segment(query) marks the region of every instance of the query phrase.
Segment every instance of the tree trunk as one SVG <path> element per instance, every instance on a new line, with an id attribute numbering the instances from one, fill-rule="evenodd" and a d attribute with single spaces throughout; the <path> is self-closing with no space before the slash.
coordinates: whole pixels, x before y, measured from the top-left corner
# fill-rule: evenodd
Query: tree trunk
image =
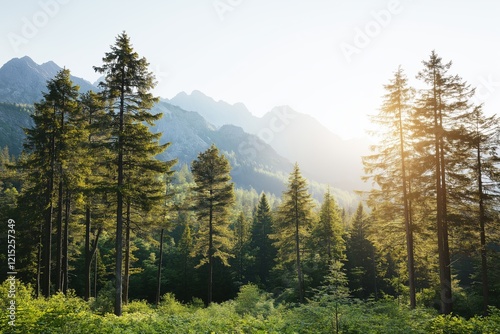
<path id="1" fill-rule="evenodd" d="M 213 209 L 212 196 L 213 190 L 210 190 L 210 198 L 209 227 L 209 234 L 208 257 L 208 288 L 207 305 L 210 305 L 212 302 L 212 298 L 213 276 L 213 222 Z"/>
<path id="2" fill-rule="evenodd" d="M 158 306 L 160 302 L 161 294 L 161 275 L 163 256 L 163 244 L 164 230 L 162 227 L 160 235 L 159 256 L 158 264 L 157 277 L 157 286 L 156 301 L 156 305 Z"/>
<path id="3" fill-rule="evenodd" d="M 92 261 L 96 253 L 97 253 L 99 238 L 102 231 L 102 227 L 98 228 L 98 229 L 93 242 L 91 243 L 90 239 L 91 229 L 91 210 L 89 205 L 86 210 L 86 220 L 85 253 L 85 293 L 84 298 L 87 302 L 91 295 L 91 271 Z M 94 292 L 96 292 L 97 268 L 97 257 L 95 261 L 94 286 Z"/>
<path id="4" fill-rule="evenodd" d="M 56 291 L 63 291 L 63 272 L 62 268 L 63 264 L 63 211 L 64 201 L 63 197 L 64 193 L 63 168 L 61 158 L 61 153 L 63 141 L 64 126 L 65 122 L 64 117 L 65 117 L 64 106 L 62 107 L 60 118 L 60 133 L 61 137 L 59 141 L 58 149 L 55 155 L 58 164 L 59 184 L 58 182 L 57 220 L 56 224 L 57 228 L 56 251 Z"/>
<path id="5" fill-rule="evenodd" d="M 69 253 L 68 249 L 69 245 L 69 222 L 70 218 L 71 200 L 71 195 L 68 189 L 65 202 L 65 221 L 63 241 L 63 262 L 62 271 L 63 275 L 62 280 L 62 291 L 66 296 L 68 288 L 69 282 L 69 278 L 68 274 L 69 270 Z"/>
<path id="6" fill-rule="evenodd" d="M 409 281 L 409 286 L 410 308 L 413 309 L 416 307 L 416 298 L 415 277 L 414 260 L 413 235 L 411 218 L 410 213 L 408 184 L 406 172 L 405 153 L 405 144 L 403 132 L 402 112 L 400 108 L 399 113 L 399 128 L 400 146 L 401 164 L 402 180 L 403 192 L 404 214 L 406 238 L 407 257 L 408 259 L 407 266 Z"/>
<path id="7" fill-rule="evenodd" d="M 90 246 L 90 242 L 91 220 L 91 212 L 90 205 L 87 204 L 86 208 L 85 219 L 85 271 L 84 275 L 85 277 L 84 300 L 87 301 L 90 299 L 91 290 L 90 292 L 91 282 L 91 267 Z"/>
<path id="8" fill-rule="evenodd" d="M 435 100 L 434 111 L 435 149 L 435 159 L 436 203 L 437 215 L 436 220 L 437 224 L 438 244 L 439 266 L 440 288 L 441 310 L 442 315 L 451 313 L 452 306 L 451 293 L 451 276 L 449 256 L 446 216 L 446 206 L 445 183 L 444 156 L 443 133 L 442 119 L 440 107 L 440 101 L 437 94 L 436 81 L 436 73 L 434 76 L 434 102 Z"/>
<path id="9" fill-rule="evenodd" d="M 127 203 L 126 214 L 126 224 L 125 229 L 126 227 L 125 235 L 126 233 L 125 240 L 125 266 L 124 271 L 123 294 L 123 303 L 128 304 L 129 283 L 130 273 L 130 202 L 128 199 Z"/>
<path id="10" fill-rule="evenodd" d="M 489 294 L 489 290 L 488 271 L 487 262 L 486 241 L 485 224 L 486 218 L 484 204 L 484 198 L 482 178 L 482 172 L 481 149 L 480 144 L 478 141 L 477 152 L 477 164 L 478 180 L 479 202 L 479 211 L 480 215 L 479 219 L 480 227 L 481 263 L 482 288 L 483 298 L 483 313 L 485 316 L 488 314 Z"/>
<path id="11" fill-rule="evenodd" d="M 448 220 L 447 213 L 447 196 L 446 173 L 446 168 L 444 152 L 444 142 L 441 135 L 440 146 L 441 172 L 442 174 L 441 178 L 442 188 L 442 220 L 443 250 L 444 280 L 443 284 L 444 290 L 444 314 L 450 314 L 452 311 L 452 291 L 451 268 L 451 263 L 449 245 Z M 441 129 L 443 128 L 441 124 Z"/>
<path id="12" fill-rule="evenodd" d="M 55 168 L 55 128 L 51 134 L 50 163 L 50 169 L 47 181 L 47 187 L 45 195 L 46 207 L 44 215 L 45 225 L 44 223 L 43 238 L 43 264 L 42 291 L 43 297 L 50 297 L 51 279 L 52 245 L 52 229 L 53 207 L 53 195 Z M 54 122 L 56 113 L 54 109 Z"/>
<path id="13" fill-rule="evenodd" d="M 295 206 L 295 243 L 297 274 L 298 276 L 299 302 L 302 303 L 304 302 L 304 285 L 301 266 L 300 249 L 299 227 L 299 223 L 298 204 L 296 199 Z M 294 195 L 297 197 L 298 193 Z"/>
<path id="14" fill-rule="evenodd" d="M 115 249 L 116 254 L 115 265 L 115 300 L 114 311 L 115 315 L 120 316 L 122 315 L 122 267 L 123 255 L 122 251 L 123 243 L 123 200 L 124 172 L 123 152 L 124 114 L 125 109 L 124 106 L 125 99 L 124 94 L 125 87 L 124 78 L 125 73 L 122 73 L 122 83 L 120 100 L 119 121 L 118 148 L 117 167 L 118 171 L 117 184 L 117 219 L 116 226 Z"/>
<path id="15" fill-rule="evenodd" d="M 95 255 L 96 253 L 94 264 L 94 298 L 97 298 L 97 288 L 98 270 L 98 264 L 99 256 L 97 239 L 96 238 L 95 249 Z M 99 234 L 97 235 L 99 235 L 101 230 L 98 230 Z"/>
<path id="16" fill-rule="evenodd" d="M 36 283 L 37 281 L 36 290 L 36 298 L 39 298 L 41 295 L 41 278 L 42 258 L 42 244 L 43 240 L 42 236 L 41 231 L 43 231 L 43 223 L 41 223 L 40 226 L 40 235 L 38 247 L 37 252 L 37 270 Z"/>
<path id="17" fill-rule="evenodd" d="M 58 183 L 58 190 L 57 211 L 56 226 L 57 230 L 56 239 L 56 291 L 62 291 L 62 278 L 63 274 L 62 270 L 63 252 L 63 189 L 63 185 L 64 187 L 62 176 L 62 166 L 60 166 L 59 171 L 59 175 L 60 179 Z"/>

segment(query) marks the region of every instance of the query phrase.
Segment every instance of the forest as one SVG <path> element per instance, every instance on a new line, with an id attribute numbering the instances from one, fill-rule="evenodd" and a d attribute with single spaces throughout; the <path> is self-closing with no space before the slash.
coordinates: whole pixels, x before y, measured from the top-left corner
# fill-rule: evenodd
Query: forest
<path id="1" fill-rule="evenodd" d="M 367 156 L 362 157 L 366 182 L 370 182 L 373 190 L 358 193 L 360 201 L 356 210 L 341 207 L 329 188 L 320 202 L 314 199 L 297 163 L 291 170 L 282 197 L 236 187 L 230 178 L 231 166 L 226 154 L 212 144 L 189 165 L 178 166 L 176 160 L 162 162 L 155 157 L 169 149 L 150 128 L 162 116 L 149 111 L 160 100 L 151 93 L 156 81 L 145 58 L 138 56 L 127 34 L 122 32 L 94 70 L 103 76 L 99 91 L 81 94 L 65 68 L 47 83 L 47 91 L 30 112 L 35 126 L 27 129 L 22 153 L 16 156 L 6 148 L 0 152 L 0 237 L 4 246 L 0 262 L 13 265 L 0 273 L 1 330 L 5 333 L 390 333 L 500 333 L 500 210 L 499 203 L 500 161 L 498 154 L 500 136 L 498 116 L 485 115 L 475 96 L 475 89 L 453 71 L 452 62 L 445 62 L 433 50 L 416 75 L 420 89 L 414 89 L 400 66 L 388 80 L 378 113 L 371 116 L 374 127 L 372 135 L 378 139 Z"/>

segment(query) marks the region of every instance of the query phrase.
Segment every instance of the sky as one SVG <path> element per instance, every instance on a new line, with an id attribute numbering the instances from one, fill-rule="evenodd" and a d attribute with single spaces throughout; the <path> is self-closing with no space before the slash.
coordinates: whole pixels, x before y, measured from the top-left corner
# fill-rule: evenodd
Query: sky
<path id="1" fill-rule="evenodd" d="M 155 94 L 164 98 L 173 98 L 178 92 L 198 90 L 215 99 L 232 103 L 243 102 L 254 115 L 261 116 L 276 106 L 288 105 L 297 111 L 313 116 L 335 133 L 346 139 L 365 136 L 370 127 L 368 115 L 376 113 L 382 102 L 383 88 L 400 64 L 413 85 L 419 85 L 415 77 L 434 49 L 444 62 L 453 61 L 450 73 L 459 75 L 478 90 L 476 103 L 483 103 L 486 114 L 498 113 L 500 106 L 500 25 L 498 21 L 500 3 L 492 0 L 350 0 L 104 0 L 0 0 L 0 65 L 15 57 L 29 56 L 40 64 L 51 60 L 71 70 L 72 74 L 94 82 L 98 77 L 91 67 L 101 65 L 104 53 L 108 51 L 119 33 L 126 30 L 138 55 L 146 57 L 158 82 Z"/>

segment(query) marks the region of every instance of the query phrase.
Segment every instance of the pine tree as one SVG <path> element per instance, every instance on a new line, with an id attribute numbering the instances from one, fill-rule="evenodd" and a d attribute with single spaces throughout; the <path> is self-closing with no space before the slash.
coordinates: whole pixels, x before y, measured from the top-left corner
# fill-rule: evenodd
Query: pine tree
<path id="1" fill-rule="evenodd" d="M 323 285 L 318 288 L 315 295 L 318 303 L 320 307 L 333 308 L 332 311 L 334 317 L 334 321 L 332 321 L 332 325 L 335 329 L 335 333 L 340 333 L 340 317 L 339 304 L 345 302 L 349 296 L 348 282 L 347 277 L 343 269 L 343 263 L 338 260 L 333 260 L 329 265 L 328 273 L 325 277 L 325 281 Z"/>
<path id="2" fill-rule="evenodd" d="M 78 112 L 78 87 L 71 83 L 69 70 L 64 69 L 57 73 L 55 77 L 47 82 L 48 92 L 43 95 L 43 100 L 35 105 L 35 112 L 32 116 L 35 124 L 34 128 L 26 130 L 27 136 L 25 144 L 25 150 L 29 155 L 24 168 L 28 170 L 29 178 L 33 184 L 30 191 L 43 192 L 44 200 L 44 222 L 41 228 L 41 250 L 42 248 L 40 270 L 43 270 L 43 280 L 40 282 L 42 293 L 46 297 L 50 296 L 52 265 L 52 234 L 54 215 L 54 209 L 57 208 L 56 223 L 57 232 L 56 245 L 56 290 L 63 290 L 63 279 L 67 279 L 67 274 L 63 269 L 63 256 L 65 252 L 67 257 L 67 232 L 63 238 L 63 210 L 65 203 L 64 197 L 68 197 L 68 190 L 66 186 L 71 176 L 78 177 L 79 170 L 71 164 L 79 139 L 77 134 L 82 134 L 75 127 L 71 128 L 71 120 L 74 114 Z M 66 200 L 66 231 L 68 230 L 69 210 L 68 203 Z M 32 193 L 33 198 L 38 197 Z M 66 195 L 63 193 L 66 187 Z"/>
<path id="3" fill-rule="evenodd" d="M 317 246 L 320 253 L 326 255 L 328 265 L 335 260 L 339 261 L 344 259 L 345 251 L 345 242 L 343 238 L 344 233 L 339 209 L 333 197 L 328 189 L 324 196 L 323 202 L 320 209 L 320 218 L 319 223 L 317 226 L 317 235 L 319 239 Z"/>
<path id="4" fill-rule="evenodd" d="M 191 281 L 191 277 L 189 276 L 189 272 L 191 268 L 190 261 L 193 250 L 193 238 L 191 234 L 191 229 L 188 223 L 186 223 L 180 240 L 178 246 L 181 257 L 181 268 L 180 268 L 182 280 L 182 294 L 178 297 L 182 300 L 188 300 L 187 296 L 189 295 L 189 282 Z"/>
<path id="5" fill-rule="evenodd" d="M 111 186 L 110 169 L 106 165 L 111 158 L 109 150 L 103 143 L 108 136 L 109 118 L 105 111 L 104 102 L 99 94 L 90 91 L 80 96 L 80 103 L 82 112 L 81 117 L 81 122 L 88 131 L 88 136 L 83 144 L 87 148 L 86 157 L 86 161 L 90 171 L 86 176 L 84 194 L 85 217 L 84 276 L 84 299 L 87 300 L 91 297 L 91 276 L 92 262 L 97 253 L 99 240 L 106 220 L 106 211 L 105 207 L 111 203 L 106 203 L 107 195 Z"/>
<path id="6" fill-rule="evenodd" d="M 157 141 L 160 134 L 153 134 L 144 129 L 144 123 L 151 125 L 160 118 L 161 114 L 154 115 L 149 111 L 158 100 L 150 92 L 155 86 L 154 76 L 148 69 L 148 64 L 145 58 L 140 58 L 138 54 L 134 51 L 127 34 L 124 32 L 116 38 L 116 44 L 111 46 L 111 51 L 106 53 L 101 67 L 94 67 L 95 71 L 104 75 L 104 80 L 100 85 L 107 109 L 112 120 L 111 137 L 109 141 L 109 148 L 115 156 L 116 166 L 116 227 L 115 310 L 115 315 L 122 315 L 122 277 L 124 216 L 126 200 L 127 174 L 132 171 L 126 168 L 133 165 L 127 163 L 127 158 L 135 162 L 139 160 L 144 170 L 151 170 L 153 175 L 162 173 L 160 166 L 153 158 L 166 148 L 158 145 Z M 132 158 L 131 152 L 140 155 Z M 140 141 L 134 142 L 139 137 Z"/>
<path id="7" fill-rule="evenodd" d="M 378 291 L 377 282 L 377 278 L 375 262 L 375 247 L 369 239 L 369 230 L 368 219 L 365 214 L 362 203 L 360 203 L 353 218 L 352 224 L 347 241 L 346 246 L 347 264 L 346 262 L 347 275 L 349 283 L 349 290 L 352 291 L 353 295 L 359 298 L 367 298 L 372 294 L 377 298 Z"/>
<path id="8" fill-rule="evenodd" d="M 244 285 L 248 279 L 245 274 L 245 270 L 248 266 L 247 261 L 249 253 L 249 243 L 251 238 L 251 234 L 250 225 L 244 213 L 241 211 L 236 220 L 235 225 L 234 223 L 235 245 L 234 249 L 235 253 L 236 271 L 236 276 L 239 284 Z"/>
<path id="9" fill-rule="evenodd" d="M 233 256 L 230 252 L 233 243 L 232 233 L 229 228 L 228 213 L 228 209 L 234 202 L 234 196 L 233 183 L 230 182 L 230 165 L 227 159 L 224 155 L 220 154 L 218 149 L 213 145 L 207 150 L 199 154 L 197 158 L 192 164 L 192 172 L 196 185 L 194 189 L 195 193 L 195 208 L 199 223 L 197 234 L 195 238 L 195 242 L 193 246 L 195 254 L 201 255 L 201 260 L 197 267 L 208 264 L 208 280 L 207 305 L 212 302 L 213 273 L 214 259 L 218 258 L 224 265 L 229 266 L 228 259 Z"/>
<path id="10" fill-rule="evenodd" d="M 372 122 L 378 125 L 378 131 L 373 133 L 380 138 L 380 143 L 371 147 L 375 153 L 369 156 L 363 157 L 364 168 L 367 175 L 364 179 L 372 179 L 377 186 L 369 192 L 369 203 L 376 213 L 376 217 L 386 223 L 392 220 L 403 222 L 406 239 L 406 257 L 410 303 L 411 309 L 416 307 L 415 268 L 413 230 L 412 224 L 410 174 L 408 170 L 409 150 L 411 142 L 410 131 L 407 124 L 413 108 L 412 101 L 413 91 L 408 85 L 407 78 L 400 66 L 389 83 L 384 86 L 386 92 L 383 104 L 378 115 L 372 117 Z"/>
<path id="11" fill-rule="evenodd" d="M 467 111 L 471 109 L 470 100 L 475 92 L 459 76 L 449 74 L 452 63 L 443 63 L 441 58 L 433 50 L 428 61 L 423 61 L 424 69 L 416 76 L 427 86 L 420 90 L 416 109 L 412 119 L 412 128 L 414 132 L 414 139 L 419 144 L 415 148 L 420 158 L 416 165 L 421 167 L 419 175 L 425 178 L 432 171 L 427 167 L 432 165 L 434 186 L 431 188 L 435 198 L 435 217 L 438 243 L 441 313 L 448 314 L 452 311 L 451 266 L 449 242 L 449 233 L 450 213 L 459 215 L 460 191 L 459 187 L 453 187 L 455 179 L 460 178 L 460 171 L 455 167 L 459 166 L 462 158 L 463 145 L 458 138 L 454 137 L 454 130 L 458 127 Z M 450 208 L 450 193 L 454 198 L 454 207 Z"/>
<path id="12" fill-rule="evenodd" d="M 313 210 L 312 198 L 308 190 L 307 183 L 301 174 L 298 164 L 295 164 L 294 168 L 289 177 L 287 189 L 283 194 L 283 198 L 281 206 L 279 207 L 272 237 L 275 241 L 274 245 L 277 249 L 277 262 L 278 266 L 285 267 L 292 265 L 296 271 L 298 299 L 300 303 L 304 302 L 305 287 L 301 256 L 304 252 L 306 241 L 309 236 L 312 222 L 312 208 Z"/>
<path id="13" fill-rule="evenodd" d="M 483 300 L 483 314 L 487 315 L 489 302 L 489 289 L 486 228 L 487 224 L 493 220 L 498 211 L 494 204 L 500 197 L 498 186 L 500 171 L 498 164 L 498 140 L 497 135 L 499 124 L 499 118 L 495 115 L 488 117 L 484 116 L 481 105 L 473 108 L 467 117 L 457 135 L 468 143 L 467 154 L 461 162 L 463 170 L 469 172 L 464 174 L 468 175 L 467 181 L 469 185 L 463 195 L 470 204 L 467 211 L 470 215 L 468 221 L 474 222 L 464 234 L 471 240 L 471 235 L 479 235 L 479 250 L 481 262 L 481 280 Z M 468 240 L 472 247 L 471 251 L 474 252 L 477 248 L 477 242 Z"/>
<path id="14" fill-rule="evenodd" d="M 267 200 L 265 193 L 263 193 L 260 198 L 254 217 L 253 221 L 250 246 L 254 255 L 254 264 L 255 270 L 253 270 L 256 276 L 256 281 L 260 283 L 264 287 L 268 286 L 269 282 L 270 273 L 275 264 L 274 260 L 275 260 L 277 253 L 271 238 L 272 232 L 273 221 L 270 207 Z"/>
<path id="15" fill-rule="evenodd" d="M 164 177 L 165 187 L 165 194 L 160 205 L 154 215 L 160 217 L 158 224 L 160 229 L 159 252 L 158 262 L 157 279 L 156 305 L 160 304 L 161 292 L 161 276 L 163 261 L 163 257 L 164 235 L 166 231 L 170 231 L 172 227 L 171 220 L 170 212 L 173 211 L 173 204 L 172 200 L 174 193 L 173 194 L 172 179 L 173 171 L 169 171 Z"/>

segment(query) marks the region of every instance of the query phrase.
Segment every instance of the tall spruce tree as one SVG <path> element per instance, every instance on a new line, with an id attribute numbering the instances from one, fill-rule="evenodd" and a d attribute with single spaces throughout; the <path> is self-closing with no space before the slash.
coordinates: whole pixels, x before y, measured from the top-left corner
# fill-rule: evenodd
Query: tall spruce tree
<path id="1" fill-rule="evenodd" d="M 340 215 L 340 210 L 335 200 L 331 194 L 329 187 L 327 191 L 324 195 L 323 201 L 320 210 L 319 223 L 316 228 L 318 240 L 317 248 L 320 252 L 322 256 L 326 257 L 328 266 L 334 261 L 340 261 L 344 259 L 345 253 L 345 242 L 343 237 L 344 233 L 341 216 Z"/>
<path id="2" fill-rule="evenodd" d="M 157 143 L 159 134 L 153 134 L 144 130 L 144 123 L 151 125 L 160 118 L 162 114 L 153 114 L 149 111 L 158 100 L 151 92 L 155 85 L 154 75 L 148 69 L 148 62 L 134 51 L 127 34 L 123 32 L 116 39 L 115 44 L 111 46 L 111 51 L 106 53 L 103 59 L 103 65 L 99 67 L 94 67 L 95 71 L 104 75 L 104 80 L 100 85 L 107 110 L 112 120 L 111 136 L 109 140 L 109 148 L 114 155 L 116 183 L 116 241 L 115 296 L 115 315 L 122 315 L 122 278 L 124 215 L 128 183 L 127 174 L 132 172 L 129 168 L 134 165 L 127 162 L 127 158 L 132 159 L 132 152 L 140 156 L 133 156 L 134 161 L 140 161 L 141 166 L 146 170 L 150 170 L 151 181 L 155 181 L 155 175 L 161 175 L 163 171 L 153 158 L 165 149 Z M 136 141 L 139 136 L 141 141 Z"/>
<path id="3" fill-rule="evenodd" d="M 483 314 L 487 315 L 489 302 L 489 287 L 487 251 L 487 238 L 486 227 L 498 213 L 498 209 L 494 204 L 500 197 L 499 183 L 500 167 L 498 163 L 499 137 L 498 139 L 499 118 L 495 115 L 489 117 L 485 116 L 481 105 L 473 108 L 467 117 L 457 135 L 468 143 L 467 154 L 461 162 L 463 170 L 467 172 L 467 182 L 471 185 L 466 187 L 466 191 L 463 194 L 469 204 L 468 211 L 468 221 L 472 222 L 464 234 L 470 239 L 472 235 L 478 236 L 479 242 L 480 272 L 483 301 Z M 468 240 L 472 247 L 471 251 L 475 252 L 478 248 L 478 243 L 473 240 Z"/>
<path id="4" fill-rule="evenodd" d="M 373 217 L 386 223 L 392 220 L 403 222 L 406 239 L 406 258 L 410 301 L 410 308 L 416 307 L 415 269 L 414 248 L 411 205 L 411 182 L 408 163 L 411 140 L 407 121 L 411 114 L 413 107 L 412 103 L 413 91 L 408 85 L 408 80 L 400 66 L 388 84 L 384 86 L 386 92 L 383 103 L 378 115 L 372 116 L 372 122 L 377 125 L 378 130 L 372 132 L 381 140 L 378 144 L 371 147 L 375 154 L 363 157 L 363 162 L 367 179 L 372 179 L 377 187 L 371 190 L 369 194 L 369 204 L 374 210 Z M 396 229 L 401 232 L 403 229 Z"/>
<path id="5" fill-rule="evenodd" d="M 433 186 L 429 192 L 435 194 L 435 217 L 438 245 L 441 313 L 448 314 L 452 312 L 452 286 L 449 235 L 450 212 L 459 216 L 460 191 L 459 182 L 453 182 L 460 178 L 461 172 L 459 168 L 464 145 L 455 135 L 455 131 L 460 125 L 471 106 L 470 100 L 474 94 L 474 90 L 457 75 L 448 74 L 453 63 L 445 63 L 433 50 L 428 60 L 423 62 L 424 67 L 417 76 L 426 86 L 420 90 L 416 108 L 412 120 L 412 125 L 414 140 L 419 143 L 415 148 L 420 158 L 416 166 L 420 166 L 419 177 L 426 177 L 432 170 L 433 178 Z M 450 208 L 450 193 L 454 198 L 454 207 Z"/>
<path id="6" fill-rule="evenodd" d="M 376 299 L 378 294 L 377 277 L 375 254 L 375 248 L 373 244 L 369 239 L 370 234 L 368 220 L 364 212 L 363 204 L 359 203 L 351 225 L 346 244 L 346 249 L 347 261 L 346 266 L 349 285 L 349 289 L 356 298 L 367 298 L 372 294 Z"/>
<path id="7" fill-rule="evenodd" d="M 109 115 L 105 112 L 104 102 L 100 95 L 92 91 L 90 91 L 81 95 L 80 99 L 81 111 L 81 122 L 88 131 L 88 137 L 84 142 L 85 147 L 87 148 L 86 161 L 89 166 L 90 172 L 86 176 L 84 194 L 85 225 L 84 268 L 84 299 L 87 300 L 91 297 L 91 268 L 93 260 L 96 255 L 98 248 L 99 239 L 106 223 L 108 220 L 106 216 L 107 206 L 111 204 L 107 200 L 108 194 L 111 187 L 111 172 L 107 162 L 111 159 L 109 148 L 103 145 L 109 136 L 109 128 L 110 120 Z"/>
<path id="8" fill-rule="evenodd" d="M 299 302 L 304 302 L 305 292 L 304 276 L 301 257 L 304 251 L 307 239 L 311 234 L 312 214 L 313 205 L 306 180 L 301 174 L 298 164 L 294 164 L 294 168 L 289 177 L 287 189 L 283 194 L 283 200 L 278 210 L 277 217 L 274 222 L 274 232 L 272 237 L 275 241 L 274 245 L 277 249 L 277 265 L 285 269 L 294 268 L 296 272 L 297 282 L 297 292 Z"/>
<path id="9" fill-rule="evenodd" d="M 268 286 L 270 273 L 275 264 L 276 250 L 270 237 L 272 233 L 273 221 L 270 207 L 267 200 L 265 193 L 263 193 L 260 198 L 254 217 L 253 221 L 250 245 L 254 256 L 254 275 L 257 276 L 253 279 L 264 287 Z"/>
<path id="10" fill-rule="evenodd" d="M 236 220 L 234 224 L 235 243 L 234 247 L 236 268 L 236 276 L 239 284 L 243 285 L 248 282 L 248 278 L 246 274 L 248 266 L 249 250 L 249 245 L 251 238 L 251 228 L 249 221 L 246 217 L 243 211 L 241 211 Z"/>
<path id="11" fill-rule="evenodd" d="M 44 296 L 50 296 L 51 290 L 53 229 L 54 219 L 54 211 L 57 207 L 56 224 L 57 235 L 56 242 L 56 290 L 63 290 L 63 279 L 67 280 L 67 273 L 63 268 L 63 256 L 65 252 L 67 257 L 67 235 L 69 215 L 68 201 L 64 201 L 68 194 L 68 180 L 72 177 L 78 177 L 80 170 L 72 163 L 78 151 L 79 139 L 78 134 L 82 133 L 70 122 L 78 111 L 78 87 L 71 82 L 69 70 L 63 69 L 52 79 L 47 82 L 48 92 L 43 94 L 43 100 L 35 105 L 35 112 L 32 116 L 35 124 L 33 128 L 26 130 L 25 152 L 29 155 L 26 161 L 25 167 L 28 171 L 28 178 L 34 183 L 31 190 L 43 192 L 44 200 L 44 222 L 41 228 L 41 259 L 42 263 L 39 268 L 44 271 L 41 282 L 41 291 Z M 63 211 L 66 204 L 66 232 L 63 237 Z"/>
<path id="12" fill-rule="evenodd" d="M 197 158 L 192 164 L 192 171 L 195 183 L 195 208 L 199 223 L 194 242 L 193 249 L 194 253 L 201 256 L 201 260 L 197 267 L 207 264 L 208 270 L 207 305 L 212 302 L 213 275 L 214 259 L 217 258 L 225 265 L 229 265 L 228 259 L 234 255 L 230 253 L 233 245 L 233 234 L 229 228 L 228 210 L 234 202 L 234 195 L 233 184 L 230 175 L 230 164 L 226 157 L 220 153 L 216 146 L 212 145 L 209 149 L 199 154 Z"/>

